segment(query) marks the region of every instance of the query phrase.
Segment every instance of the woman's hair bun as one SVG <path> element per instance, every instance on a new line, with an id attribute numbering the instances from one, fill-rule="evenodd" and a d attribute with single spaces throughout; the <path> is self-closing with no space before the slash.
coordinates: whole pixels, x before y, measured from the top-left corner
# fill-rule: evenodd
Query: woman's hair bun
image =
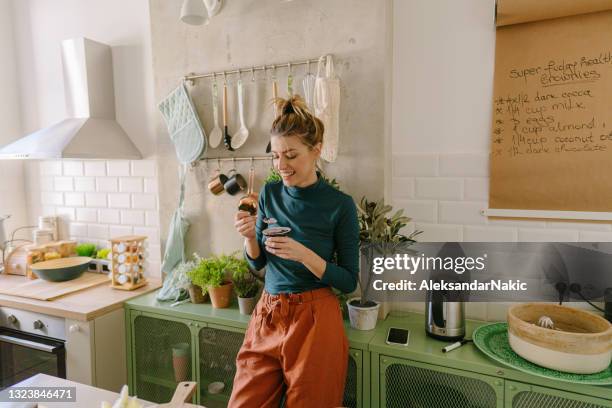
<path id="1" fill-rule="evenodd" d="M 322 142 L 324 129 L 322 122 L 310 112 L 303 98 L 299 95 L 292 95 L 287 99 L 281 98 L 277 98 L 273 102 L 275 105 L 278 115 L 273 122 L 271 131 L 271 135 L 291 136 L 295 135 L 300 136 L 305 144 L 312 147 L 318 143 Z"/>

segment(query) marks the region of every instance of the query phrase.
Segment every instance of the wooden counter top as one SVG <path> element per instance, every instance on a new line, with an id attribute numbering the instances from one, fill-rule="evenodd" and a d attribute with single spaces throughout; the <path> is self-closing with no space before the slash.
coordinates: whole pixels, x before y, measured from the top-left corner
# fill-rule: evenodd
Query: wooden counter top
<path id="1" fill-rule="evenodd" d="M 135 297 L 152 291 L 161 287 L 161 280 L 147 278 L 150 282 L 145 286 L 132 291 L 127 291 L 112 289 L 109 284 L 104 284 L 63 296 L 51 301 L 44 301 L 0 294 L 0 306 L 4 306 L 82 321 L 88 321 L 123 307 L 124 302 Z M 0 286 L 11 288 L 27 281 L 24 276 L 0 274 Z"/>

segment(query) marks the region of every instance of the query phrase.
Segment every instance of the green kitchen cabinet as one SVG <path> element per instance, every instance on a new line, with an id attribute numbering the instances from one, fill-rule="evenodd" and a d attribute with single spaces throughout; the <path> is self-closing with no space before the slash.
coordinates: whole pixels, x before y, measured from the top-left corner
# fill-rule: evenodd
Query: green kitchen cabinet
<path id="1" fill-rule="evenodd" d="M 568 392 L 511 381 L 506 381 L 505 388 L 505 408 L 532 408 L 553 407 L 582 408 L 608 408 L 612 407 L 612 401 Z"/>
<path id="2" fill-rule="evenodd" d="M 345 332 L 349 341 L 348 367 L 344 395 L 344 406 L 350 408 L 468 407 L 473 408 L 612 408 L 612 386 L 595 386 L 575 384 L 542 378 L 505 367 L 488 358 L 472 344 L 467 344 L 449 353 L 443 353 L 441 348 L 449 343 L 431 339 L 425 335 L 423 315 L 415 313 L 395 313 L 379 322 L 376 329 L 369 331 L 354 330 L 345 321 Z M 235 305 L 226 309 L 215 309 L 209 304 L 184 304 L 170 308 L 170 302 L 156 302 L 154 293 L 150 293 L 126 302 L 126 330 L 128 334 L 128 380 L 131 394 L 155 402 L 168 402 L 176 385 L 175 366 L 182 362 L 173 359 L 172 348 L 182 344 L 189 349 L 189 357 L 182 361 L 185 377 L 200 384 L 193 401 L 209 408 L 225 407 L 231 394 L 235 368 L 235 359 L 243 340 L 250 316 L 241 315 Z M 386 345 L 386 334 L 390 327 L 404 328 L 410 331 L 409 346 Z M 208 386 L 211 382 L 221 382 L 225 385 L 220 393 L 209 395 Z M 467 321 L 467 334 L 469 338 L 474 329 L 484 322 Z"/>
<path id="3" fill-rule="evenodd" d="M 489 376 L 396 358 L 382 355 L 380 359 L 380 406 L 391 408 L 422 407 L 451 408 L 500 408 L 504 406 L 504 380 Z"/>
<path id="4" fill-rule="evenodd" d="M 145 312 L 133 311 L 126 320 L 130 322 L 130 337 L 128 347 L 132 352 L 129 364 L 128 379 L 131 392 L 143 399 L 151 401 L 169 401 L 172 397 L 176 384 L 173 363 L 172 347 L 178 344 L 187 344 L 189 349 L 193 349 L 194 342 L 190 322 L 165 316 L 151 314 Z M 189 353 L 188 358 L 181 358 L 182 368 L 186 374 L 185 380 L 193 380 L 196 376 L 193 363 L 193 353 Z"/>
<path id="5" fill-rule="evenodd" d="M 141 296 L 126 303 L 126 320 L 128 337 L 128 377 L 130 393 L 154 402 L 168 402 L 176 385 L 172 356 L 172 348 L 181 343 L 188 343 L 190 354 L 187 379 L 196 381 L 199 385 L 193 401 L 209 408 L 226 407 L 231 394 L 234 375 L 236 370 L 235 359 L 242 344 L 250 316 L 241 315 L 235 305 L 226 309 L 215 309 L 209 304 L 185 304 L 174 307 L 169 306 L 170 302 L 156 302 L 154 293 Z M 345 329 L 349 342 L 348 368 L 344 396 L 344 406 L 348 408 L 368 408 L 370 384 L 370 357 L 367 347 L 374 332 L 364 332 L 351 329 L 347 321 Z M 213 382 L 222 382 L 224 386 L 221 392 L 214 394 L 208 393 L 208 385 Z"/>

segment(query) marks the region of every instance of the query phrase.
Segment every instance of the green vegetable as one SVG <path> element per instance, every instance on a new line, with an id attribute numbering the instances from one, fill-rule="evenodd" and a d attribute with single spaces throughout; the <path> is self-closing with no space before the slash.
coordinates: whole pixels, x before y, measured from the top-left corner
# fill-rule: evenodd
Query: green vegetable
<path id="1" fill-rule="evenodd" d="M 89 257 L 93 257 L 96 251 L 96 245 L 94 244 L 90 244 L 86 243 L 84 244 L 79 244 L 76 248 L 76 253 L 80 256 Z"/>
<path id="2" fill-rule="evenodd" d="M 98 250 L 96 256 L 97 259 L 105 259 L 107 258 L 109 253 L 110 253 L 110 249 L 107 248 L 103 248 L 105 249 Z"/>

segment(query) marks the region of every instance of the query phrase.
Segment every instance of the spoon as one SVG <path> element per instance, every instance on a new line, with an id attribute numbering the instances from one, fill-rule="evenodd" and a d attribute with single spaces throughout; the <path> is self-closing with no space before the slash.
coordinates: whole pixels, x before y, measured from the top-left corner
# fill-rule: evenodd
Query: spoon
<path id="1" fill-rule="evenodd" d="M 270 224 L 276 224 L 278 222 L 275 218 L 269 217 L 271 218 L 265 218 L 264 217 L 263 222 L 269 225 Z"/>
<path id="2" fill-rule="evenodd" d="M 235 150 L 231 147 L 231 137 L 229 133 L 228 127 L 227 98 L 227 85 L 224 81 L 223 92 L 223 114 L 224 136 L 224 144 L 227 149 L 231 151 Z"/>
<path id="3" fill-rule="evenodd" d="M 272 85 L 272 89 L 274 108 L 274 121 L 278 115 L 276 101 L 277 103 L 278 93 L 278 87 L 276 82 L 276 78 L 274 77 Z M 267 146 L 266 149 L 266 153 L 270 153 L 271 151 L 271 141 L 269 141 Z"/>
<path id="4" fill-rule="evenodd" d="M 214 126 L 211 132 L 209 139 L 209 143 L 211 148 L 216 148 L 221 142 L 222 136 L 222 131 L 219 126 L 218 115 L 218 88 L 216 80 L 213 84 L 212 92 L 213 102 L 213 108 Z"/>
<path id="5" fill-rule="evenodd" d="M 237 87 L 239 110 L 240 128 L 233 136 L 231 140 L 231 146 L 233 149 L 237 149 L 243 145 L 246 141 L 249 135 L 249 132 L 245 124 L 244 119 L 244 94 L 243 83 L 240 78 L 237 83 Z"/>

